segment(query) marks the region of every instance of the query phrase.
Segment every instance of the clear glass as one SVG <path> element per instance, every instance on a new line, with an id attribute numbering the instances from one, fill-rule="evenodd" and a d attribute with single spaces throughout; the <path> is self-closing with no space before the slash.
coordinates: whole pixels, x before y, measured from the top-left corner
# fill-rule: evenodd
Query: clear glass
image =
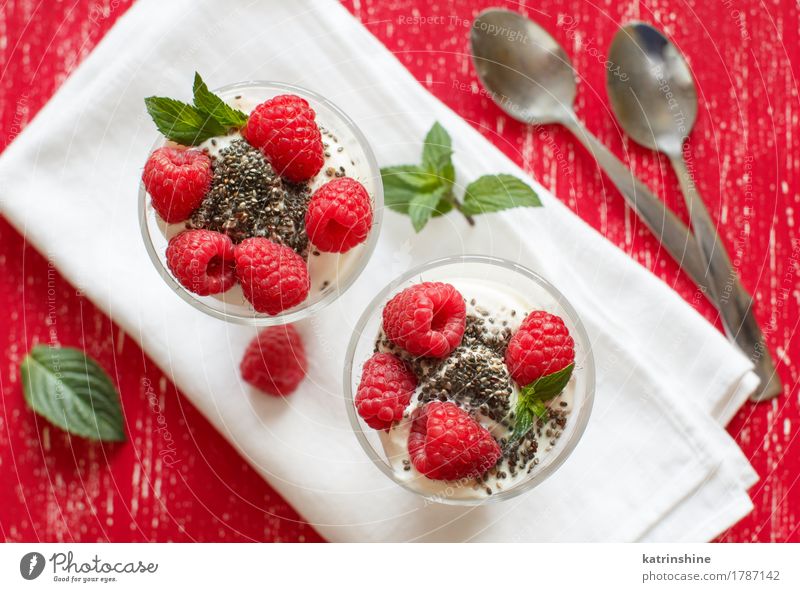
<path id="1" fill-rule="evenodd" d="M 139 211 L 141 231 L 147 251 L 157 271 L 177 295 L 197 309 L 216 318 L 235 323 L 262 326 L 286 324 L 312 315 L 331 303 L 348 289 L 364 269 L 375 247 L 380 233 L 383 207 L 383 190 L 379 167 L 373 152 L 364 135 L 347 115 L 327 99 L 306 89 L 282 83 L 263 81 L 247 81 L 218 88 L 213 91 L 229 102 L 246 101 L 249 107 L 279 94 L 292 93 L 305 98 L 317 113 L 317 122 L 335 137 L 342 151 L 330 149 L 331 157 L 312 184 L 312 190 L 331 179 L 324 172 L 333 160 L 338 164 L 346 160 L 346 174 L 362 183 L 372 198 L 373 206 L 373 225 L 366 241 L 343 254 L 323 253 L 319 256 L 309 255 L 309 268 L 312 279 L 312 287 L 306 300 L 297 306 L 272 316 L 255 312 L 245 299 L 238 285 L 223 294 L 203 297 L 192 293 L 181 286 L 172 275 L 166 264 L 166 250 L 169 238 L 184 228 L 182 224 L 167 224 L 157 215 L 142 182 L 139 191 Z M 331 278 L 327 284 L 315 282 L 323 267 Z M 165 144 L 165 139 L 159 138 L 154 144 L 151 151 Z"/>
<path id="2" fill-rule="evenodd" d="M 548 478 L 564 463 L 575 448 L 584 432 L 591 413 L 595 388 L 595 367 L 588 336 L 575 310 L 558 290 L 535 272 L 508 260 L 478 255 L 464 255 L 435 260 L 409 271 L 389 284 L 374 298 L 358 321 L 346 352 L 343 381 L 346 407 L 351 426 L 361 446 L 377 467 L 397 484 L 429 500 L 440 503 L 458 505 L 474 505 L 503 501 L 529 491 Z M 572 408 L 561 436 L 551 450 L 542 456 L 540 462 L 527 476 L 512 487 L 483 498 L 473 499 L 438 493 L 427 495 L 398 478 L 384 451 L 378 432 L 365 424 L 356 411 L 354 398 L 360 379 L 362 364 L 373 354 L 375 342 L 381 326 L 383 308 L 386 302 L 397 293 L 410 286 L 425 281 L 459 281 L 474 280 L 498 286 L 500 290 L 528 295 L 537 306 L 562 317 L 575 341 L 576 359 L 574 374 L 575 387 Z"/>

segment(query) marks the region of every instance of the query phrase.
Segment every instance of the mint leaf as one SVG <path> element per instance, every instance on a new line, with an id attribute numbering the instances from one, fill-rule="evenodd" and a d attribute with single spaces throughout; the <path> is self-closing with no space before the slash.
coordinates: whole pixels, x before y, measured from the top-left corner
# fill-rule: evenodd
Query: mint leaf
<path id="1" fill-rule="evenodd" d="M 514 428 L 511 435 L 510 441 L 513 442 L 525 436 L 532 427 L 536 418 L 546 421 L 549 419 L 549 408 L 543 401 L 539 400 L 531 401 L 522 397 L 520 397 L 515 408 L 515 419 Z"/>
<path id="2" fill-rule="evenodd" d="M 432 217 L 437 217 L 445 214 L 452 210 L 454 206 L 451 198 L 451 194 L 445 189 L 445 194 L 440 200 L 432 213 Z"/>
<path id="3" fill-rule="evenodd" d="M 519 402 L 518 403 L 515 412 L 515 419 L 514 428 L 510 440 L 514 442 L 526 435 L 533 425 L 534 420 L 534 416 L 528 406 Z"/>
<path id="4" fill-rule="evenodd" d="M 147 97 L 145 101 L 146 107 L 158 130 L 167 138 L 178 143 L 189 146 L 197 145 L 212 137 L 227 134 L 227 129 L 208 114 L 204 114 L 195 107 L 176 100 L 164 97 Z"/>
<path id="5" fill-rule="evenodd" d="M 410 215 L 409 209 L 412 202 L 417 202 L 412 220 L 412 225 L 416 220 L 415 229 L 420 230 L 431 216 L 436 217 L 448 212 L 453 208 L 452 203 L 446 194 L 448 188 L 437 175 L 428 172 L 418 165 L 400 165 L 391 167 L 385 167 L 381 169 L 382 180 L 384 189 L 384 203 L 386 207 L 400 213 Z M 433 193 L 438 197 L 438 201 L 434 202 Z"/>
<path id="6" fill-rule="evenodd" d="M 450 186 L 454 185 L 455 179 L 455 170 L 454 166 L 451 162 L 448 163 L 439 170 L 439 174 L 441 178 L 444 182 Z"/>
<path id="7" fill-rule="evenodd" d="M 246 114 L 230 106 L 219 97 L 210 91 L 205 83 L 196 71 L 193 86 L 194 106 L 201 112 L 211 117 L 221 125 L 227 128 L 240 128 L 246 124 L 248 117 Z"/>
<path id="8" fill-rule="evenodd" d="M 541 377 L 532 383 L 522 388 L 520 396 L 532 400 L 538 400 L 543 401 L 551 399 L 561 393 L 566 386 L 570 379 L 574 368 L 574 363 L 572 363 L 558 371 Z"/>
<path id="9" fill-rule="evenodd" d="M 442 180 L 436 174 L 428 172 L 414 165 L 413 169 L 395 171 L 399 181 L 418 191 L 426 192 L 430 192 L 443 185 Z"/>
<path id="10" fill-rule="evenodd" d="M 532 383 L 520 389 L 515 411 L 516 418 L 512 435 L 512 442 L 525 435 L 532 425 L 534 416 L 546 421 L 549 416 L 549 411 L 547 406 L 544 402 L 560 394 L 569 382 L 574 368 L 573 362 L 561 370 L 541 377 Z"/>
<path id="11" fill-rule="evenodd" d="M 528 407 L 532 413 L 542 420 L 547 420 L 549 416 L 549 409 L 542 400 L 538 400 L 531 403 Z"/>
<path id="12" fill-rule="evenodd" d="M 420 232 L 427 223 L 431 216 L 437 213 L 438 206 L 447 188 L 443 185 L 430 192 L 426 193 L 420 193 L 412 199 L 409 205 L 408 212 L 413 226 L 416 232 Z"/>
<path id="13" fill-rule="evenodd" d="M 57 426 L 73 434 L 94 440 L 111 441 L 125 441 L 125 435 L 119 395 L 110 378 L 98 364 L 78 349 L 54 347 L 40 345 L 34 347 L 23 360 L 20 369 L 25 399 L 31 409 Z"/>
<path id="14" fill-rule="evenodd" d="M 541 202 L 532 188 L 516 177 L 506 174 L 484 175 L 466 187 L 462 211 L 467 215 L 474 215 L 491 212 L 495 212 L 511 208 L 525 206 L 536 207 L 541 206 Z"/>
<path id="15" fill-rule="evenodd" d="M 381 169 L 381 174 L 384 191 L 384 202 L 385 206 L 400 213 L 408 214 L 409 205 L 414 198 L 418 193 L 418 189 L 407 183 L 404 173 L 424 173 L 421 168 L 415 165 L 399 165 L 401 166 L 386 167 Z"/>
<path id="16" fill-rule="evenodd" d="M 436 121 L 425 137 L 422 158 L 422 167 L 430 172 L 441 173 L 448 165 L 452 167 L 451 156 L 453 152 L 451 139 L 447 131 Z"/>

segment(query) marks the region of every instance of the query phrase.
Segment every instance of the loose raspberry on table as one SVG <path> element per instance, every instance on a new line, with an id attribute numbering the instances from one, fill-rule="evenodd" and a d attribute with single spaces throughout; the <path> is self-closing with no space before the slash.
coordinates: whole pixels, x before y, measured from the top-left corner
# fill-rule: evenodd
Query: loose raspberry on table
<path id="1" fill-rule="evenodd" d="M 301 336 L 292 324 L 265 328 L 249 343 L 240 364 L 241 377 L 247 382 L 267 394 L 277 396 L 285 396 L 294 392 L 305 376 L 307 367 L 306 353 Z"/>
<path id="2" fill-rule="evenodd" d="M 234 247 L 230 238 L 223 234 L 207 230 L 186 230 L 175 236 L 169 241 L 166 253 L 167 264 L 173 275 L 184 288 L 196 294 L 203 296 L 225 292 L 236 284 Z"/>
<path id="3" fill-rule="evenodd" d="M 505 363 L 513 379 L 521 386 L 526 386 L 541 377 L 559 371 L 575 361 L 574 341 L 562 319 L 555 315 L 540 310 L 531 312 L 523 321 L 519 329 L 512 337 L 506 350 Z"/>
<path id="4" fill-rule="evenodd" d="M 468 414 L 451 402 L 432 402 L 416 409 L 412 416 L 412 424 L 408 441 L 408 449 L 412 464 L 421 473 L 431 479 L 450 481 L 479 477 L 495 466 L 502 454 L 500 447 L 488 430 L 479 424 Z"/>
<path id="5" fill-rule="evenodd" d="M 451 284 L 435 282 L 424 282 L 407 288 L 393 297 L 386 305 L 383 312 L 383 329 L 388 339 L 414 356 L 446 357 L 460 344 L 466 326 L 466 308 L 463 296 Z"/>
<path id="6" fill-rule="evenodd" d="M 363 242 L 368 235 L 372 224 L 372 206 L 370 197 L 362 184 L 351 178 L 343 177 L 331 181 L 319 188 L 312 196 L 306 215 L 306 230 L 310 240 L 320 251 L 342 253 Z"/>
<path id="7" fill-rule="evenodd" d="M 236 275 L 241 284 L 245 296 L 257 312 L 274 315 L 299 304 L 307 297 L 310 287 L 310 280 L 305 260 L 290 248 L 273 242 L 264 238 L 257 237 L 246 239 L 235 247 Z"/>
<path id="8" fill-rule="evenodd" d="M 319 172 L 324 163 L 324 151 L 320 131 L 315 121 L 315 113 L 306 100 L 294 95 L 279 95 L 260 104 L 251 113 L 242 133 L 248 142 L 261 150 L 277 173 L 291 182 L 299 183 L 309 180 Z"/>
<path id="9" fill-rule="evenodd" d="M 149 157 L 144 169 L 142 177 L 146 189 L 150 196 L 154 208 L 162 219 L 170 224 L 186 220 L 202 201 L 209 188 L 212 177 L 211 158 L 200 150 L 184 150 L 168 147 L 163 147 L 154 151 Z"/>
<path id="10" fill-rule="evenodd" d="M 384 353 L 376 353 L 363 365 L 362 376 L 355 398 L 355 405 L 359 414 L 370 427 L 380 430 L 390 428 L 393 423 L 402 419 L 403 413 L 415 391 L 417 384 L 416 376 L 406 363 L 392 354 Z"/>

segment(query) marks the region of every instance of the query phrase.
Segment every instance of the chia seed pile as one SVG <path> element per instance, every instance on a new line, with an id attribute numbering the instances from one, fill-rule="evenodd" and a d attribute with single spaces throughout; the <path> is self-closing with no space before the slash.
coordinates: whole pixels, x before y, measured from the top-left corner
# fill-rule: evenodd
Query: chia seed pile
<path id="1" fill-rule="evenodd" d="M 290 247 L 302 257 L 307 259 L 309 243 L 305 227 L 305 217 L 311 194 L 308 184 L 291 184 L 276 174 L 261 152 L 242 139 L 236 139 L 212 158 L 213 174 L 210 189 L 199 207 L 186 223 L 187 228 L 202 228 L 224 233 L 236 244 L 249 237 L 264 237 Z"/>
<path id="2" fill-rule="evenodd" d="M 392 353 L 408 362 L 418 378 L 416 404 L 421 405 L 434 400 L 453 402 L 466 411 L 494 434 L 512 432 L 515 420 L 513 395 L 514 387 L 504 361 L 506 348 L 513 334 L 508 319 L 516 317 L 517 311 L 511 310 L 502 321 L 495 318 L 472 299 L 468 304 L 465 332 L 461 343 L 446 359 L 415 358 L 389 341 L 382 332 L 376 342 L 375 351 Z M 562 401 L 556 408 L 549 408 L 547 418 L 538 420 L 527 434 L 512 443 L 505 436 L 497 439 L 503 454 L 497 465 L 476 480 L 478 486 L 483 487 L 488 496 L 503 488 L 501 480 L 531 472 L 539 462 L 537 455 L 540 445 L 545 445 L 545 452 L 555 445 L 566 424 L 568 413 L 564 408 L 569 404 Z M 404 470 L 411 470 L 411 463 L 404 461 Z"/>

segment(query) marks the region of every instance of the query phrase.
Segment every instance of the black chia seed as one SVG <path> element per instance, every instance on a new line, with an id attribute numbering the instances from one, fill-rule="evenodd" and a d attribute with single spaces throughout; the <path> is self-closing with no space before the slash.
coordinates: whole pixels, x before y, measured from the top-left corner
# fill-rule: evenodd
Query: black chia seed
<path id="1" fill-rule="evenodd" d="M 249 237 L 264 237 L 288 246 L 306 259 L 308 251 L 308 239 L 305 229 L 305 215 L 310 197 L 310 191 L 307 185 L 295 185 L 282 180 L 274 171 L 261 152 L 243 140 L 234 140 L 229 146 L 221 150 L 212 160 L 213 172 L 211 187 L 200 206 L 186 223 L 188 228 L 203 228 L 226 233 L 236 244 Z"/>
<path id="2" fill-rule="evenodd" d="M 441 363 L 422 385 L 421 391 L 423 403 L 436 399 L 453 400 L 461 403 L 467 408 L 476 409 L 494 421 L 499 422 L 507 415 L 510 409 L 509 399 L 512 392 L 510 378 L 503 359 L 496 353 L 484 345 L 478 344 L 471 346 L 461 345 L 447 358 Z"/>

